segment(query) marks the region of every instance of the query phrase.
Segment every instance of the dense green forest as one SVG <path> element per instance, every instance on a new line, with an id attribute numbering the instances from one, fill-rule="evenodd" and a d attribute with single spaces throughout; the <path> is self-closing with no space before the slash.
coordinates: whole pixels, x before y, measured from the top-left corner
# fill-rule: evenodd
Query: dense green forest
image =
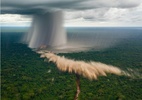
<path id="1" fill-rule="evenodd" d="M 75 75 L 64 72 L 60 72 L 53 63 L 49 63 L 40 58 L 40 55 L 36 53 L 29 48 L 25 44 L 17 43 L 23 33 L 16 33 L 2 33 L 1 36 L 1 99 L 4 100 L 73 100 L 75 95 L 76 91 Z M 128 78 L 130 77 L 111 75 L 109 73 L 108 77 L 99 77 L 99 79 L 91 81 L 82 77 L 81 80 L 81 92 L 78 100 L 142 100 L 142 79 L 138 78 Z M 123 69 L 130 68 L 137 70 L 142 74 L 142 35 L 138 38 L 133 38 L 123 41 L 123 43 L 119 44 L 115 47 L 104 50 L 98 51 L 93 51 L 93 50 L 85 52 L 72 53 L 58 54 L 63 55 L 68 58 L 79 60 L 90 61 L 97 61 L 117 66 Z"/>

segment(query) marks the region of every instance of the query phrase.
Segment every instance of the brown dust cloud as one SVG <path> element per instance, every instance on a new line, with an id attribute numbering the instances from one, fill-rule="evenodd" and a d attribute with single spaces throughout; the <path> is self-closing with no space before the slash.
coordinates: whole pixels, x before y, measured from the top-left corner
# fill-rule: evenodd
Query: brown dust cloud
<path id="1" fill-rule="evenodd" d="M 122 75 L 133 78 L 136 76 L 137 77 L 141 78 L 141 75 L 137 72 L 133 71 L 135 70 L 130 69 L 126 71 L 123 70 L 115 66 L 105 64 L 100 62 L 90 61 L 91 62 L 79 61 L 75 60 L 66 58 L 63 56 L 59 56 L 51 52 L 44 52 L 40 51 L 36 53 L 38 53 L 41 54 L 41 58 L 47 58 L 49 62 L 52 62 L 56 64 L 57 68 L 61 71 L 65 72 L 74 73 L 82 76 L 88 79 L 92 80 L 96 80 L 98 77 L 99 76 L 107 76 L 108 73 L 118 75 Z M 131 72 L 135 72 L 135 76 L 133 73 Z"/>

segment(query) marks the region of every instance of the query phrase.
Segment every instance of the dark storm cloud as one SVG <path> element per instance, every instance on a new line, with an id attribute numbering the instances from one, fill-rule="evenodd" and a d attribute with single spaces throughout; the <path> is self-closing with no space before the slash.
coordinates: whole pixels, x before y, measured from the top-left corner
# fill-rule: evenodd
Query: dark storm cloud
<path id="1" fill-rule="evenodd" d="M 37 13 L 35 14 L 42 13 L 45 11 L 43 8 L 36 8 L 26 7 L 27 8 L 22 7 L 24 8 L 20 7 L 22 8 L 16 7 L 7 7 L 2 9 L 2 14 L 8 13 L 13 14 L 32 14 Z"/>
<path id="2" fill-rule="evenodd" d="M 18 0 L 2 0 L 1 2 L 2 6 L 1 8 L 2 14 L 8 13 L 17 14 L 28 14 L 43 13 L 47 11 L 60 9 L 63 10 L 86 10 L 88 9 L 103 8 L 101 7 L 108 8 L 114 7 L 119 8 L 129 8 L 136 7 L 140 4 L 141 0 L 22 0 L 24 1 Z"/>
<path id="3" fill-rule="evenodd" d="M 48 0 L 50 1 L 42 0 L 38 1 L 38 0 L 33 1 L 31 0 L 32 1 L 24 0 L 26 1 L 12 0 L 14 1 L 6 0 L 2 0 L 2 11 L 3 15 L 5 13 L 20 14 L 31 14 L 44 13 L 48 11 L 50 11 L 60 9 L 64 9 L 68 10 L 69 9 L 73 9 L 72 6 L 73 8 L 76 4 L 80 3 L 80 1 L 76 1 L 72 0 L 71 2 L 71 0 L 65 1 L 64 0 L 60 1 L 54 1 L 50 0 L 52 1 Z"/>

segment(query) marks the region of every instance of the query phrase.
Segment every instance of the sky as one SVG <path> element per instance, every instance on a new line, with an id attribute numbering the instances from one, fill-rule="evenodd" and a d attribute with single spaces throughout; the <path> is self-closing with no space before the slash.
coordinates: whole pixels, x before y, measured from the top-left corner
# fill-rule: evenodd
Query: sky
<path id="1" fill-rule="evenodd" d="M 142 25 L 142 0 L 21 0 L 1 0 L 1 11 L 0 18 L 1 26 L 30 26 L 32 20 L 32 16 L 36 14 L 39 14 L 48 12 L 52 11 L 61 10 L 64 12 L 64 25 L 67 26 L 93 26 L 97 27 L 102 26 L 136 26 L 141 27 Z"/>

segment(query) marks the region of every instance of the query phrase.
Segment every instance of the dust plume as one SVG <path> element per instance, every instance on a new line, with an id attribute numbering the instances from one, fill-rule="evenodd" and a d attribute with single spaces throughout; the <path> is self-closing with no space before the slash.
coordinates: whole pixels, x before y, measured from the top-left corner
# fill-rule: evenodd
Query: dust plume
<path id="1" fill-rule="evenodd" d="M 47 53 L 37 52 L 41 54 L 41 58 L 47 58 L 49 61 L 50 63 L 50 61 L 56 64 L 58 69 L 64 72 L 74 73 L 82 76 L 91 80 L 99 78 L 97 77 L 100 76 L 107 76 L 107 73 L 109 73 L 117 75 L 122 75 L 123 71 L 120 69 L 114 66 L 105 64 L 98 62 L 91 62 L 77 61 L 66 58 L 63 55 L 62 57 L 54 54 L 55 53 L 48 52 L 50 53 Z"/>

